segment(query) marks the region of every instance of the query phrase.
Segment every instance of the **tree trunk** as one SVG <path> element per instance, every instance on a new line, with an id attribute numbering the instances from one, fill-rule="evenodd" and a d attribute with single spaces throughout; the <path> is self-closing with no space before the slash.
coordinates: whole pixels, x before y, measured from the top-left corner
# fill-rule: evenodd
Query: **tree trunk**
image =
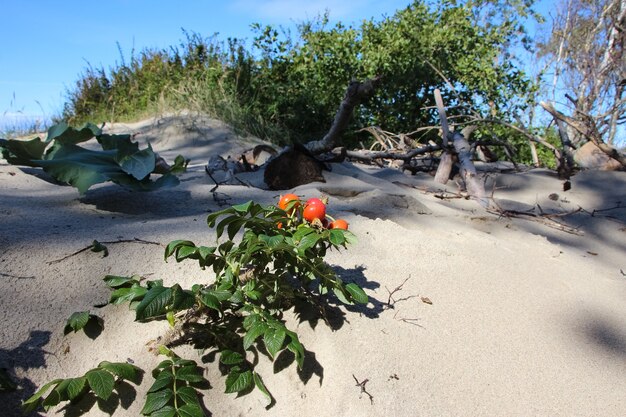
<path id="1" fill-rule="evenodd" d="M 308 142 L 305 146 L 311 154 L 318 154 L 330 151 L 340 145 L 340 136 L 348 125 L 353 112 L 354 107 L 373 94 L 376 87 L 380 81 L 380 77 L 376 77 L 362 82 L 356 81 L 352 81 L 349 86 L 337 112 L 332 125 L 328 132 L 321 140 Z"/>

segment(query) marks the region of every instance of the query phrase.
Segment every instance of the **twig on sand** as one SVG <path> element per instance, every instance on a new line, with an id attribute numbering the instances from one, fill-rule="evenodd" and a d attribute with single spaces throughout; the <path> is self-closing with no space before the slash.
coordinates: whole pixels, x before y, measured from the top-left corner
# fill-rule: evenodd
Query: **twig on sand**
<path id="1" fill-rule="evenodd" d="M 108 244 L 127 243 L 133 243 L 148 244 L 162 246 L 161 243 L 157 242 L 149 241 L 137 238 L 131 239 L 121 239 L 113 241 L 99 242 L 95 240 L 92 244 L 70 254 L 58 259 L 51 261 L 47 262 L 48 265 L 59 263 L 71 257 L 79 254 L 83 252 L 88 250 L 92 250 L 96 248 L 100 245 Z"/>
<path id="2" fill-rule="evenodd" d="M 369 379 L 365 379 L 362 381 L 360 383 L 354 374 L 352 375 L 356 383 L 356 386 L 360 387 L 360 392 L 359 399 L 362 398 L 362 395 L 365 394 L 369 397 L 371 403 L 373 406 L 374 401 L 373 396 L 366 390 L 365 386 L 368 381 L 369 383 Z"/>
<path id="3" fill-rule="evenodd" d="M 389 295 L 386 305 L 387 310 L 388 309 L 393 309 L 395 305 L 395 303 L 417 297 L 417 295 L 412 295 L 405 297 L 397 299 L 394 299 L 393 296 L 396 292 L 398 292 L 402 290 L 405 283 L 410 279 L 410 274 L 403 282 L 394 289 L 390 291 L 385 285 L 385 289 L 388 291 Z"/>
<path id="4" fill-rule="evenodd" d="M 417 322 L 422 319 L 416 318 L 396 318 L 397 314 L 398 316 L 399 311 L 394 314 L 394 319 L 413 325 L 421 328 L 425 328 L 423 326 L 418 323 Z"/>
<path id="5" fill-rule="evenodd" d="M 563 217 L 580 212 L 583 209 L 579 208 L 570 212 L 554 214 L 542 213 L 544 212 L 537 213 L 533 211 L 529 211 L 507 210 L 499 208 L 493 208 L 487 209 L 487 212 L 501 217 L 514 218 L 519 218 L 536 222 L 542 224 L 551 228 L 575 235 L 582 236 L 582 232 L 576 228 L 567 225 L 553 219 L 556 217 Z"/>

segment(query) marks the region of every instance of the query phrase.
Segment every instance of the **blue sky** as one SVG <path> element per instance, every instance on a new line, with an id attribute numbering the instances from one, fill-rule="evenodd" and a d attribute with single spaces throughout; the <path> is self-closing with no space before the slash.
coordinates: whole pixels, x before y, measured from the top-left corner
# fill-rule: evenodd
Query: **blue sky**
<path id="1" fill-rule="evenodd" d="M 72 87 L 79 75 L 87 65 L 108 68 L 120 61 L 118 42 L 127 59 L 133 47 L 138 51 L 147 47 L 165 48 L 179 43 L 184 37 L 181 28 L 207 36 L 218 33 L 220 39 L 235 37 L 252 39 L 250 24 L 255 23 L 291 26 L 296 22 L 312 18 L 328 9 L 332 21 L 340 20 L 345 23 L 356 23 L 372 17 L 378 19 L 410 4 L 411 0 L 354 0 L 341 2 L 325 0 L 251 0 L 213 1 L 189 0 L 185 1 L 149 0 L 110 0 L 105 2 L 68 0 L 62 1 L 36 0 L 5 0 L 2 7 L 3 17 L 0 29 L 0 125 L 10 119 L 48 117 L 60 114 L 66 89 Z"/>
<path id="2" fill-rule="evenodd" d="M 319 0 L 245 0 L 223 1 L 126 0 L 92 1 L 6 0 L 2 7 L 4 17 L 0 26 L 0 116 L 6 118 L 16 114 L 30 117 L 43 114 L 50 116 L 61 112 L 66 89 L 72 86 L 88 63 L 107 68 L 120 61 L 118 42 L 127 58 L 133 47 L 138 51 L 146 47 L 165 48 L 179 43 L 184 37 L 181 28 L 207 36 L 218 32 L 220 39 L 235 37 L 252 39 L 250 25 L 255 22 L 288 26 L 329 9 L 332 21 L 357 22 L 367 18 L 393 14 L 395 10 L 407 6 L 411 0 L 353 0 L 346 2 Z"/>

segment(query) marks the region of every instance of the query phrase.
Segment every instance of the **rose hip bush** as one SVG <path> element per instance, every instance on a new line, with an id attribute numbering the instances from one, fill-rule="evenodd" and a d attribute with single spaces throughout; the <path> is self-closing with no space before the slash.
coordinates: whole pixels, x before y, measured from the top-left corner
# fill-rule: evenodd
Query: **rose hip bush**
<path id="1" fill-rule="evenodd" d="M 261 377 L 254 369 L 259 353 L 274 361 L 284 350 L 291 352 L 299 369 L 305 364 L 305 350 L 297 334 L 286 326 L 282 313 L 299 303 L 305 303 L 317 309 L 321 317 L 325 317 L 325 308 L 333 297 L 346 304 L 366 304 L 369 298 L 357 284 L 343 282 L 324 260 L 327 250 L 345 248 L 356 240 L 345 220 L 332 218 L 326 212 L 327 200 L 312 198 L 305 202 L 292 193 L 281 197 L 277 206 L 263 206 L 252 201 L 210 214 L 207 219 L 208 226 L 215 229 L 217 237 L 216 246 L 202 246 L 188 240 L 174 240 L 165 249 L 165 260 L 196 261 L 201 269 L 212 271 L 214 278 L 185 289 L 178 284 L 167 286 L 160 280 L 141 282 L 140 277 L 106 276 L 103 281 L 112 289 L 110 304 L 130 303 L 137 321 L 164 319 L 171 324 L 170 335 L 163 337 L 157 351 L 169 357 L 152 372 L 154 379 L 141 414 L 156 416 L 204 416 L 196 392 L 205 381 L 194 362 L 180 358 L 171 350 L 179 344 L 190 344 L 204 351 L 208 357 L 219 357 L 218 366 L 225 376 L 225 393 L 248 393 L 256 387 L 266 396 L 271 405 L 273 400 Z M 88 393 L 104 400 L 112 391 L 111 379 L 131 378 L 137 370 L 126 365 L 123 375 L 114 368 L 96 369 L 100 375 L 106 375 L 108 383 L 105 390 L 89 378 L 93 371 L 84 377 L 55 380 L 47 384 L 24 403 L 26 411 L 42 406 L 47 410 L 63 401 L 75 402 Z"/>

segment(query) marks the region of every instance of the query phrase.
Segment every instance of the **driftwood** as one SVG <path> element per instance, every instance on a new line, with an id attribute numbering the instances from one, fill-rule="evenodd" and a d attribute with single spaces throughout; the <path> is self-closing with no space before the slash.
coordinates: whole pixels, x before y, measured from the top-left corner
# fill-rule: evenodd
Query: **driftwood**
<path id="1" fill-rule="evenodd" d="M 303 184 L 318 181 L 325 182 L 322 174 L 323 164 L 315 156 L 326 152 L 330 152 L 339 146 L 341 135 L 348 125 L 355 106 L 371 95 L 379 82 L 380 76 L 363 82 L 354 81 L 350 83 L 332 124 L 327 134 L 320 141 L 313 141 L 303 145 L 297 145 L 285 148 L 278 156 L 269 160 L 264 175 L 264 180 L 270 189 L 279 190 L 290 189 Z M 339 158 L 345 157 L 344 153 Z"/>
<path id="2" fill-rule="evenodd" d="M 553 105 L 542 101 L 540 104 L 554 119 L 570 126 L 580 135 L 592 142 L 602 151 L 611 158 L 619 162 L 622 166 L 626 168 L 626 156 L 621 154 L 614 148 L 604 142 L 601 137 L 595 125 L 592 120 L 588 120 L 582 121 L 566 115 L 555 109 Z"/>
<path id="3" fill-rule="evenodd" d="M 287 148 L 276 157 L 268 162 L 264 174 L 264 180 L 270 189 L 275 190 L 284 190 L 291 189 L 297 186 L 317 181 L 322 182 L 326 182 L 322 174 L 323 164 L 310 154 L 307 149 L 301 146 L 297 146 L 292 148 Z"/>
<path id="4" fill-rule="evenodd" d="M 445 152 L 435 177 L 437 181 L 445 184 L 449 178 L 453 163 L 454 157 L 458 158 L 461 177 L 465 183 L 468 194 L 485 208 L 489 207 L 489 199 L 487 198 L 483 183 L 478 178 L 476 169 L 472 161 L 472 153 L 470 145 L 466 140 L 477 127 L 475 126 L 468 126 L 464 128 L 462 132 L 449 132 L 443 102 L 440 91 L 437 88 L 434 93 L 437 106 L 441 119 Z M 449 140 L 451 141 L 455 151 L 446 146 Z M 452 154 L 447 157 L 446 154 Z"/>
<path id="5" fill-rule="evenodd" d="M 354 107 L 372 95 L 380 81 L 380 77 L 377 77 L 363 82 L 356 81 L 352 81 L 349 85 L 343 100 L 342 101 L 337 112 L 332 125 L 328 132 L 321 140 L 309 142 L 305 145 L 309 152 L 313 154 L 319 154 L 324 152 L 328 152 L 337 147 L 340 143 L 340 136 L 348 125 L 353 112 Z"/>

